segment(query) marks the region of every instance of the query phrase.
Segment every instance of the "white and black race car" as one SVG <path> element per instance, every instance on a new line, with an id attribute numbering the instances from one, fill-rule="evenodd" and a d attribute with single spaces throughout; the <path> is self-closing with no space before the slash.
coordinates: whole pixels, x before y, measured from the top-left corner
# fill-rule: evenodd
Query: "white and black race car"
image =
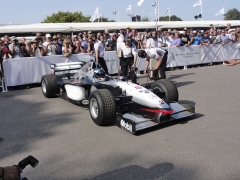
<path id="1" fill-rule="evenodd" d="M 102 126 L 108 125 L 115 122 L 119 127 L 133 134 L 140 130 L 155 126 L 165 121 L 179 119 L 195 115 L 195 107 L 190 105 L 182 104 L 178 104 L 178 91 L 174 83 L 168 79 L 164 79 L 142 85 L 135 84 L 122 77 L 114 78 L 105 74 L 102 69 L 92 69 L 93 62 L 75 62 L 73 63 L 52 64 L 51 67 L 52 74 L 43 76 L 41 82 L 41 86 L 43 94 L 46 98 L 51 98 L 57 95 L 66 93 L 69 100 L 84 106 L 88 106 L 90 115 L 95 124 Z"/>

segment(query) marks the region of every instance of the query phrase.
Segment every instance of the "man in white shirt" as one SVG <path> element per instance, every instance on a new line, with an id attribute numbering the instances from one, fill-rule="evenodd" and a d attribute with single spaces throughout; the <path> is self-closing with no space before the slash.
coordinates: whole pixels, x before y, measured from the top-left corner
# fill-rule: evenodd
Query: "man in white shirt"
<path id="1" fill-rule="evenodd" d="M 167 51 L 164 50 L 160 48 L 152 48 L 144 50 L 139 50 L 138 55 L 141 58 L 146 58 L 146 67 L 144 73 L 146 74 L 151 60 L 151 65 L 150 70 L 153 71 L 152 76 L 151 78 L 156 79 L 154 80 L 159 79 L 158 74 L 159 69 L 160 71 L 160 78 L 162 79 L 166 79 L 166 74 L 165 74 L 167 58 Z"/>
<path id="2" fill-rule="evenodd" d="M 96 66 L 100 65 L 106 73 L 106 74 L 110 74 L 108 72 L 108 67 L 107 69 L 106 63 L 104 59 L 104 48 L 103 43 L 104 37 L 102 35 L 99 37 L 99 41 L 97 41 L 94 45 L 94 47 L 96 55 Z"/>
<path id="3" fill-rule="evenodd" d="M 57 45 L 52 42 L 51 40 L 51 36 L 50 34 L 46 34 L 46 42 L 44 42 L 42 46 L 43 46 L 44 52 L 44 54 L 48 56 L 55 55 L 56 55 L 57 49 L 58 51 Z"/>

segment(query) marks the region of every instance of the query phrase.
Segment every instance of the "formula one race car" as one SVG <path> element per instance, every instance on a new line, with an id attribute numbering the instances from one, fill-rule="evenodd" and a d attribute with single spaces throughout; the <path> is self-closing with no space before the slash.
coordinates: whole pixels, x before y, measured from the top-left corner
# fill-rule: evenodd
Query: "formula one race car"
<path id="1" fill-rule="evenodd" d="M 59 94 L 66 94 L 69 100 L 84 106 L 88 106 L 90 115 L 95 124 L 102 126 L 111 124 L 116 122 L 119 127 L 133 134 L 140 130 L 148 128 L 169 120 L 179 119 L 195 115 L 195 107 L 190 105 L 180 105 L 178 102 L 178 91 L 174 83 L 168 79 L 164 79 L 142 85 L 135 84 L 122 77 L 114 78 L 105 74 L 104 70 L 98 69 L 93 69 L 93 62 L 75 62 L 73 63 L 52 64 L 51 67 L 52 74 L 43 76 L 41 82 L 42 91 L 44 96 L 48 98 L 52 98 Z"/>

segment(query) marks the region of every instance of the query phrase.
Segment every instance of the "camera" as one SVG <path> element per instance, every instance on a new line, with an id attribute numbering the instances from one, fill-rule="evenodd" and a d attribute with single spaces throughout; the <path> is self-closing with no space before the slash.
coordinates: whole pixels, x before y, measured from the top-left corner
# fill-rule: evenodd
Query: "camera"
<path id="1" fill-rule="evenodd" d="M 25 46 L 27 45 L 23 43 L 19 43 L 20 46 Z"/>

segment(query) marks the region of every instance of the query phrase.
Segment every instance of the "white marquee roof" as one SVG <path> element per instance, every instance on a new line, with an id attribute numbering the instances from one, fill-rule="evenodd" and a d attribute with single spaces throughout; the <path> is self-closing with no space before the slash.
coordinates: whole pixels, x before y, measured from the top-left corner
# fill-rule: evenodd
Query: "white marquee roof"
<path id="1" fill-rule="evenodd" d="M 42 32 L 47 33 L 47 32 L 51 33 L 58 32 L 67 32 L 84 31 L 82 30 L 90 31 L 94 31 L 107 29 L 111 30 L 120 29 L 125 29 L 127 25 L 128 26 L 129 26 L 133 29 L 152 29 L 156 28 L 156 22 L 98 22 L 94 23 L 43 23 L 23 25 L 10 25 L 0 26 L 0 33 L 31 33 Z M 239 20 L 237 21 L 169 21 L 160 21 L 157 26 L 163 28 L 185 28 L 183 27 L 192 28 L 203 28 L 210 27 L 210 23 L 216 26 L 217 27 L 226 27 L 226 23 L 231 23 L 232 26 L 240 26 L 240 22 Z"/>

